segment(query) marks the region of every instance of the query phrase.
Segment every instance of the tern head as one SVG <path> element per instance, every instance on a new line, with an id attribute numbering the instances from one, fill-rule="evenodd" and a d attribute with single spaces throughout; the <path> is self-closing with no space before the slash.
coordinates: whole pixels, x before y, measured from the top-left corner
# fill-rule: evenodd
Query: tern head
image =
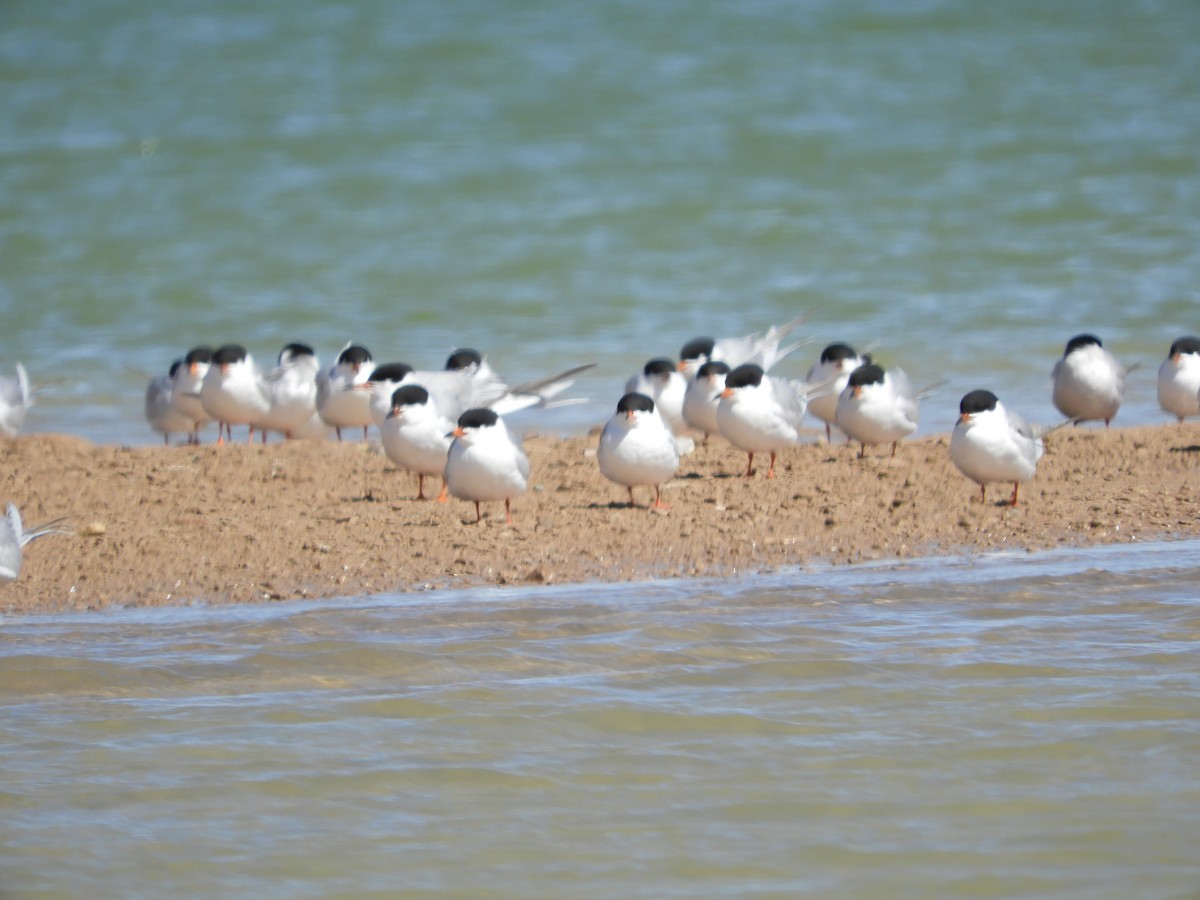
<path id="1" fill-rule="evenodd" d="M 995 394 L 989 391 L 981 389 L 972 391 L 963 396 L 960 402 L 960 421 L 969 422 L 973 416 L 981 413 L 995 410 L 999 401 Z"/>
<path id="2" fill-rule="evenodd" d="M 483 429 L 494 427 L 499 423 L 499 415 L 494 411 L 487 408 L 474 408 L 467 410 L 460 415 L 456 428 L 452 433 L 452 437 L 459 438 L 476 433 Z"/>
<path id="3" fill-rule="evenodd" d="M 476 350 L 472 348 L 458 348 L 448 358 L 445 365 L 445 370 L 450 371 L 475 370 L 482 366 L 482 355 Z"/>
<path id="4" fill-rule="evenodd" d="M 861 396 L 863 388 L 872 385 L 883 383 L 885 376 L 883 368 L 872 362 L 859 367 L 851 373 L 847 385 L 855 397 Z"/>
<path id="5" fill-rule="evenodd" d="M 704 336 L 694 338 L 683 345 L 680 352 L 680 359 L 679 368 L 683 369 L 689 363 L 698 363 L 703 360 L 711 360 L 715 347 L 715 340 L 710 337 Z"/>
<path id="6" fill-rule="evenodd" d="M 316 359 L 315 352 L 311 346 L 301 343 L 292 342 L 285 345 L 280 352 L 278 360 L 279 365 L 286 365 L 294 363 L 303 358 L 307 358 Z"/>
<path id="7" fill-rule="evenodd" d="M 401 382 L 414 371 L 412 367 L 404 363 L 387 363 L 375 367 L 366 381 L 354 386 L 359 389 L 370 390 L 377 384 L 397 384 Z"/>
<path id="8" fill-rule="evenodd" d="M 725 381 L 725 388 L 721 395 L 723 397 L 731 397 L 736 389 L 747 387 L 757 387 L 761 385 L 765 374 L 763 369 L 756 364 L 748 363 L 732 369 L 727 375 Z"/>
<path id="9" fill-rule="evenodd" d="M 220 368 L 222 373 L 227 373 L 231 365 L 243 362 L 247 359 L 248 354 L 245 348 L 238 344 L 226 344 L 217 349 L 212 358 L 212 363 Z"/>
<path id="10" fill-rule="evenodd" d="M 406 385 L 396 389 L 391 395 L 391 408 L 386 418 L 393 418 L 403 414 L 404 407 L 411 406 L 423 406 L 429 401 L 429 395 L 426 389 L 419 385 Z"/>
<path id="11" fill-rule="evenodd" d="M 348 344 L 339 354 L 337 361 L 337 366 L 347 366 L 356 372 L 364 365 L 373 361 L 370 351 L 363 345 Z"/>
<path id="12" fill-rule="evenodd" d="M 718 376 L 728 376 L 731 370 L 730 366 L 725 362 L 718 360 L 710 360 L 699 367 L 696 374 L 696 379 L 703 379 L 712 378 Z"/>
<path id="13" fill-rule="evenodd" d="M 627 420 L 633 421 L 639 412 L 651 413 L 655 410 L 654 403 L 651 398 L 643 394 L 635 392 L 631 392 L 624 395 L 617 404 L 617 415 L 624 414 Z"/>
<path id="14" fill-rule="evenodd" d="M 669 378 L 671 374 L 677 370 L 677 366 L 672 360 L 665 358 L 655 358 L 648 361 L 643 368 L 643 373 L 646 378 L 654 378 L 664 381 Z"/>
<path id="15" fill-rule="evenodd" d="M 1102 344 L 1099 338 L 1091 334 L 1085 333 L 1072 337 L 1067 343 L 1064 352 L 1064 357 L 1077 350 L 1091 346 L 1102 347 Z"/>
<path id="16" fill-rule="evenodd" d="M 212 348 L 206 345 L 191 348 L 182 360 L 188 368 L 190 374 L 194 377 L 202 375 L 213 361 L 214 352 Z"/>
<path id="17" fill-rule="evenodd" d="M 841 363 L 858 359 L 856 351 L 849 345 L 845 343 L 836 342 L 825 347 L 820 356 L 820 363 L 824 364 Z"/>
<path id="18" fill-rule="evenodd" d="M 1182 354 L 1200 354 L 1200 338 L 1193 336 L 1185 336 L 1177 339 L 1172 343 L 1168 355 L 1171 359 L 1177 362 Z"/>

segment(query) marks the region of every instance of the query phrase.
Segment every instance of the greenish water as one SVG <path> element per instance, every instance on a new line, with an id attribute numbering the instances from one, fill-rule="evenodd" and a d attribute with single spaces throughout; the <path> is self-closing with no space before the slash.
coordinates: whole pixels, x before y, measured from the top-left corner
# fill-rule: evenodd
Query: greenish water
<path id="1" fill-rule="evenodd" d="M 0 630 L 0 883 L 6 896 L 367 896 L 622 897 L 719 896 L 1185 898 L 1200 886 L 1195 836 L 1200 826 L 1200 670 L 1197 666 L 1199 544 L 1188 542 L 1033 555 L 823 569 L 738 581 L 453 592 L 308 604 L 139 611 L 6 620 Z"/>
<path id="2" fill-rule="evenodd" d="M 289 339 L 311 342 L 328 361 L 349 338 L 366 342 L 378 357 L 437 367 L 451 346 L 479 345 L 506 376 L 519 380 L 587 360 L 600 364 L 579 386 L 597 402 L 536 424 L 573 429 L 603 419 L 631 370 L 698 334 L 741 334 L 813 309 L 812 344 L 782 368 L 801 375 L 824 342 L 883 343 L 876 354 L 922 383 L 951 379 L 927 408 L 923 431 L 948 430 L 962 392 L 987 385 L 1033 420 L 1053 421 L 1047 374 L 1069 335 L 1090 329 L 1129 362 L 1140 361 L 1120 422 L 1165 422 L 1155 403 L 1152 374 L 1174 336 L 1199 330 L 1195 286 L 1200 240 L 1200 7 L 1188 0 L 979 4 L 967 2 L 523 3 L 179 4 L 9 2 L 0 13 L 0 314 L 0 367 L 22 359 L 36 381 L 51 382 L 27 427 L 137 443 L 155 439 L 140 417 L 141 378 L 125 366 L 159 372 L 192 343 L 239 340 L 266 361 Z"/>
<path id="3" fill-rule="evenodd" d="M 0 375 L 20 359 L 43 387 L 25 430 L 71 432 L 99 441 L 150 442 L 137 369 L 160 371 L 193 343 L 241 340 L 263 361 L 289 340 L 310 341 L 328 361 L 348 339 L 366 342 L 378 357 L 437 367 L 452 346 L 475 344 L 516 381 L 594 360 L 578 389 L 596 402 L 525 421 L 530 427 L 581 429 L 605 417 L 631 370 L 698 334 L 742 334 L 812 309 L 808 346 L 780 370 L 800 375 L 826 341 L 881 342 L 876 355 L 921 383 L 950 379 L 924 409 L 923 431 L 948 431 L 962 392 L 986 386 L 1035 421 L 1054 421 L 1047 377 L 1068 336 L 1089 329 L 1139 371 L 1117 423 L 1161 423 L 1152 375 L 1173 337 L 1200 331 L 1196 290 L 1200 259 L 1200 7 L 1193 2 L 739 2 L 150 3 L 13 0 L 0 9 Z M 797 572 L 746 580 L 388 597 L 240 609 L 207 608 L 17 619 L 0 622 L 0 894 L 70 896 L 485 896 L 1192 897 L 1200 885 L 1194 840 L 1200 811 L 1195 544 L 1179 543 L 1038 556 Z"/>

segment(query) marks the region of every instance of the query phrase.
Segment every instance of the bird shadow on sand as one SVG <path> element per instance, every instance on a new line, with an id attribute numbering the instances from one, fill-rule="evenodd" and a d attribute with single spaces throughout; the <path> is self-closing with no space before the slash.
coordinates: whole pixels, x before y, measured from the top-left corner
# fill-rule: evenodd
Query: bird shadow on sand
<path id="1" fill-rule="evenodd" d="M 1175 453 L 1200 453 L 1200 445 L 1190 445 L 1186 446 L 1174 447 L 1170 448 L 1170 452 Z"/>

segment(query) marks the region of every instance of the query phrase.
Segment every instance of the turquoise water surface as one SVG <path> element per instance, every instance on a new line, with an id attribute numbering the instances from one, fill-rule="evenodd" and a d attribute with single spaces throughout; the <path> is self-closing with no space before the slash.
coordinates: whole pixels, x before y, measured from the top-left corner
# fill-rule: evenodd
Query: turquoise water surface
<path id="1" fill-rule="evenodd" d="M 743 334 L 812 310 L 809 345 L 780 370 L 802 375 L 825 342 L 881 343 L 876 356 L 922 383 L 951 379 L 926 409 L 923 431 L 948 431 L 961 393 L 985 385 L 1035 421 L 1053 421 L 1047 375 L 1068 336 L 1092 330 L 1127 362 L 1141 362 L 1119 422 L 1159 422 L 1152 375 L 1174 337 L 1199 330 L 1195 287 L 1200 250 L 1200 8 L 1189 0 L 978 4 L 967 2 L 519 3 L 216 3 L 9 3 L 0 14 L 0 110 L 8 126 L 0 140 L 0 368 L 21 359 L 46 389 L 27 429 L 71 431 L 103 441 L 154 441 L 141 416 L 142 370 L 158 372 L 194 343 L 240 340 L 265 362 L 288 340 L 307 340 L 330 362 L 347 340 L 364 341 L 378 357 L 437 367 L 452 346 L 477 345 L 515 381 L 589 361 L 599 365 L 578 387 L 594 404 L 558 412 L 531 425 L 576 431 L 605 418 L 629 372 L 698 334 Z"/>
<path id="2" fill-rule="evenodd" d="M 807 346 L 779 370 L 799 376 L 826 342 L 880 343 L 875 355 L 920 383 L 949 380 L 925 405 L 922 432 L 949 431 L 964 392 L 986 386 L 1034 421 L 1055 421 L 1047 376 L 1067 337 L 1092 330 L 1127 363 L 1139 363 L 1116 424 L 1168 424 L 1155 401 L 1154 372 L 1174 337 L 1200 331 L 1200 7 L 1191 0 L 1016 2 L 549 2 L 174 3 L 13 0 L 0 9 L 0 375 L 21 360 L 41 388 L 25 429 L 135 445 L 159 440 L 142 420 L 143 371 L 161 371 L 192 344 L 240 340 L 263 362 L 290 340 L 310 341 L 328 362 L 348 339 L 366 343 L 378 358 L 438 367 L 451 347 L 475 344 L 514 381 L 595 361 L 576 389 L 594 402 L 524 418 L 522 427 L 581 431 L 606 417 L 630 371 L 699 334 L 742 334 L 811 310 Z M 0 619 L 0 896 L 305 896 L 618 897 L 722 896 L 1184 898 L 1200 891 L 1200 699 L 1196 543 L 1166 544 L 800 571 L 746 579 L 438 593 L 236 608 L 205 607 Z"/>

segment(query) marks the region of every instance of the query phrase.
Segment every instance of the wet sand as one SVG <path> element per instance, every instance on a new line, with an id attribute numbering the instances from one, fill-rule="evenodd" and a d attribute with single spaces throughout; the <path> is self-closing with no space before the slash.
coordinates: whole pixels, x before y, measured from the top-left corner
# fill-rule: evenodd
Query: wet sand
<path id="1" fill-rule="evenodd" d="M 626 490 L 602 478 L 595 459 L 596 437 L 526 437 L 533 470 L 530 490 L 513 501 L 514 526 L 505 525 L 502 504 L 484 504 L 484 520 L 477 526 L 471 503 L 416 501 L 416 477 L 394 469 L 375 443 L 306 442 L 129 448 L 97 445 L 66 435 L 28 435 L 0 444 L 0 502 L 15 501 L 28 525 L 64 515 L 73 534 L 46 537 L 26 547 L 20 580 L 0 589 L 0 612 L 28 613 L 171 604 L 257 602 L 294 598 L 326 598 L 476 585 L 611 582 L 682 576 L 729 576 L 818 561 L 837 563 L 1014 548 L 1031 549 L 1200 535 L 1200 424 L 1126 428 L 1077 427 L 1052 434 L 1035 479 L 1022 487 L 1018 507 L 1007 505 L 1011 485 L 991 486 L 986 502 L 948 460 L 948 434 L 902 443 L 894 459 L 880 446 L 858 459 L 856 446 L 815 444 L 781 454 L 774 479 L 765 478 L 766 461 L 747 479 L 745 455 L 717 437 L 685 458 L 677 477 L 664 487 L 665 512 L 649 510 L 650 490 L 638 489 L 639 508 L 628 508 Z M 425 489 L 436 495 L 436 478 Z"/>

